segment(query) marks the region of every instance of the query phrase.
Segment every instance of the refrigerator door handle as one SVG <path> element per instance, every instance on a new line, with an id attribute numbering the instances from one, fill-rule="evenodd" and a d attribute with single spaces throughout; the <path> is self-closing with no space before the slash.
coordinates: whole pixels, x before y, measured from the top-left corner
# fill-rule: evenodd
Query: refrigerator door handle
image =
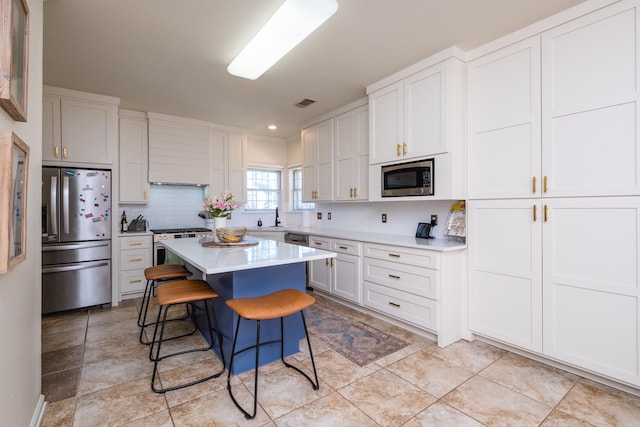
<path id="1" fill-rule="evenodd" d="M 76 264 L 60 266 L 44 267 L 42 269 L 42 274 L 48 273 L 65 272 L 70 271 L 74 271 L 105 266 L 109 266 L 109 261 L 96 261 L 94 262 L 84 262 Z"/>
<path id="2" fill-rule="evenodd" d="M 62 205 L 63 227 L 63 231 L 65 234 L 69 234 L 69 179 L 68 175 L 63 177 L 62 198 Z"/>
<path id="3" fill-rule="evenodd" d="M 57 204 L 57 196 L 58 186 L 57 177 L 52 176 L 50 182 L 50 192 L 49 213 L 49 217 L 51 233 L 48 235 L 58 235 L 58 231 L 57 226 L 58 223 L 57 216 L 58 209 Z"/>
<path id="4" fill-rule="evenodd" d="M 42 245 L 42 252 L 64 251 L 74 249 L 82 249 L 109 246 L 110 242 L 108 241 L 98 241 L 94 242 L 88 242 L 69 244 L 58 244 L 50 246 L 46 245 Z"/>

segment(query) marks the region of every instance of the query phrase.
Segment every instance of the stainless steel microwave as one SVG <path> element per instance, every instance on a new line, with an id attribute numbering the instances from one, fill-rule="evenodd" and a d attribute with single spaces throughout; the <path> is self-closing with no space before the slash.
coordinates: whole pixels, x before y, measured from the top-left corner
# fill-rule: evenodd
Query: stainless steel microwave
<path id="1" fill-rule="evenodd" d="M 434 158 L 391 165 L 382 166 L 381 176 L 382 182 L 382 197 L 421 196 L 430 196 L 434 195 Z"/>

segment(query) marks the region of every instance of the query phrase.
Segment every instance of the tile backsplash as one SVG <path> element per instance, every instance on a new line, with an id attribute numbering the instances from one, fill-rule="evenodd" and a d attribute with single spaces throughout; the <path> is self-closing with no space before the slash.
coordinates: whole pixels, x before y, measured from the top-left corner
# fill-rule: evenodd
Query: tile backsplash
<path id="1" fill-rule="evenodd" d="M 151 185 L 149 202 L 145 205 L 131 204 L 120 204 L 118 214 L 122 216 L 122 210 L 126 211 L 127 219 L 130 221 L 140 215 L 147 219 L 149 229 L 166 228 L 197 227 L 204 227 L 204 220 L 197 215 L 202 209 L 205 187 L 173 185 Z"/>

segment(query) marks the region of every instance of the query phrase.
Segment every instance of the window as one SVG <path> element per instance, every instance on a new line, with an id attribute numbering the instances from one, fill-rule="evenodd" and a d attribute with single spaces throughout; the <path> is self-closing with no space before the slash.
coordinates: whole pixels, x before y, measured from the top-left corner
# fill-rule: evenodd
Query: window
<path id="1" fill-rule="evenodd" d="M 302 168 L 296 168 L 291 170 L 291 179 L 292 185 L 291 185 L 293 205 L 293 210 L 314 210 L 315 206 L 314 203 L 307 203 L 302 201 Z"/>
<path id="2" fill-rule="evenodd" d="M 281 171 L 270 169 L 255 169 L 249 168 L 247 171 L 247 202 L 245 206 L 245 210 L 269 210 L 274 209 L 280 205 L 281 191 Z"/>

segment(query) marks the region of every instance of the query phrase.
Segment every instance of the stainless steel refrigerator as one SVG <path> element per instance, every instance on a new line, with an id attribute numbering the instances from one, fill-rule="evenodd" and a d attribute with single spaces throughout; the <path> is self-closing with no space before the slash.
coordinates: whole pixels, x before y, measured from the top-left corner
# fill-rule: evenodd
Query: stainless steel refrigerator
<path id="1" fill-rule="evenodd" d="M 111 303 L 111 172 L 107 170 L 98 170 L 52 167 L 42 167 L 42 313 L 48 313 L 104 304 Z"/>

